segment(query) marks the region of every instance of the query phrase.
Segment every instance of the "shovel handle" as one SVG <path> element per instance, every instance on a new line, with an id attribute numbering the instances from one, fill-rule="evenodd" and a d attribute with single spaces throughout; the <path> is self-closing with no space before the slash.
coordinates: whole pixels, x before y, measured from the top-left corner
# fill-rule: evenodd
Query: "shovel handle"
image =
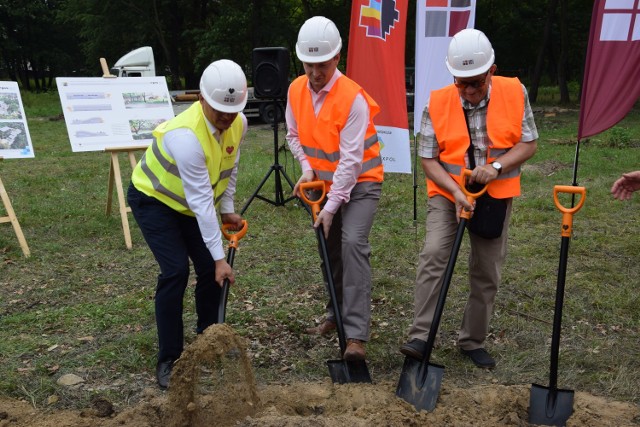
<path id="1" fill-rule="evenodd" d="M 317 181 L 305 182 L 300 184 L 300 196 L 302 200 L 306 203 L 311 206 L 313 218 L 314 222 L 315 222 L 320 211 L 320 204 L 324 199 L 326 194 L 326 190 L 324 181 L 316 180 Z M 321 195 L 315 200 L 310 200 L 305 192 L 309 190 L 317 190 L 321 191 Z"/>
<path id="2" fill-rule="evenodd" d="M 231 248 L 237 249 L 239 240 L 245 235 L 248 227 L 246 220 L 242 220 L 242 228 L 233 234 L 230 229 L 235 225 L 233 224 L 223 224 L 221 228 L 222 233 L 229 242 L 229 247 Z"/>
<path id="3" fill-rule="evenodd" d="M 586 188 L 577 186 L 555 185 L 553 195 L 555 205 L 559 211 L 563 213 L 561 233 L 562 237 L 570 237 L 572 230 L 573 214 L 577 213 L 582 207 L 586 199 Z M 560 193 L 577 194 L 581 195 L 577 205 L 571 208 L 564 207 L 559 199 L 558 194 Z"/>
<path id="4" fill-rule="evenodd" d="M 472 171 L 468 169 L 464 168 L 462 171 L 463 182 L 461 186 L 460 186 L 463 192 L 467 197 L 469 203 L 473 204 L 476 199 L 484 194 L 487 190 L 487 184 L 479 191 L 475 193 L 470 192 L 466 187 L 468 177 L 471 177 Z M 460 217 L 468 220 L 472 217 L 472 212 L 462 209 Z"/>

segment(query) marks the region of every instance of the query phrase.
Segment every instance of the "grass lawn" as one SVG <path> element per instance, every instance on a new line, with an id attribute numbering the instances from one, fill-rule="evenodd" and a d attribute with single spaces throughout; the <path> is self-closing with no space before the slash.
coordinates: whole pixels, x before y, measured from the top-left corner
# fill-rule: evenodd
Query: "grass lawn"
<path id="1" fill-rule="evenodd" d="M 157 266 L 131 215 L 132 250 L 126 249 L 117 206 L 105 216 L 110 156 L 102 152 L 72 153 L 55 94 L 46 101 L 24 99 L 36 158 L 0 161 L 0 173 L 33 256 L 25 258 L 9 223 L 0 228 L 0 395 L 24 398 L 42 407 L 50 395 L 60 396 L 59 406 L 81 408 L 98 392 L 122 404 L 137 401 L 144 386 L 154 386 L 156 342 L 153 302 Z M 617 127 L 581 143 L 577 181 L 587 189 L 586 204 L 574 217 L 568 263 L 558 386 L 640 404 L 640 339 L 638 238 L 640 194 L 624 204 L 613 199 L 608 190 L 621 173 L 640 168 L 640 109 L 636 108 Z M 561 214 L 553 205 L 553 186 L 572 184 L 578 117 L 578 110 L 534 107 L 540 135 L 538 154 L 524 167 L 523 196 L 515 200 L 508 254 L 487 348 L 497 356 L 498 368 L 490 373 L 473 368 L 457 354 L 455 339 L 467 293 L 466 269 L 467 240 L 462 245 L 440 329 L 440 342 L 431 359 L 447 366 L 447 380 L 460 386 L 490 382 L 502 384 L 548 384 L 549 350 L 559 255 Z M 339 356 L 335 341 L 305 336 L 304 329 L 322 316 L 326 298 L 310 216 L 296 201 L 277 207 L 256 197 L 244 213 L 250 228 L 235 257 L 237 284 L 231 289 L 226 321 L 248 341 L 257 382 L 313 381 L 328 377 L 325 361 Z M 413 286 L 417 257 L 423 241 L 426 201 L 422 171 L 418 173 L 416 218 L 414 214 L 414 182 L 412 174 L 387 174 L 371 237 L 374 282 L 372 334 L 368 349 L 369 367 L 374 379 L 396 380 L 404 360 L 398 351 L 413 316 Z M 239 212 L 273 164 L 273 130 L 267 125 L 253 124 L 243 148 L 236 205 Z M 280 163 L 294 182 L 301 171 L 284 146 L 284 129 L 279 130 Z M 56 380 L 65 373 L 76 373 L 93 386 L 80 389 L 58 387 Z M 186 341 L 195 339 L 192 288 L 185 299 Z M 259 193 L 267 199 L 275 199 L 273 174 Z M 126 187 L 131 170 L 124 153 L 120 162 Z"/>

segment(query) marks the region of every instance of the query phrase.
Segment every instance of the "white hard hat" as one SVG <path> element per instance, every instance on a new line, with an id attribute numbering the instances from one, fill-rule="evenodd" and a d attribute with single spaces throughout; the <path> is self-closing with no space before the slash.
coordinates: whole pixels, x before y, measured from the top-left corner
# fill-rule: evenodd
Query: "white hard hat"
<path id="1" fill-rule="evenodd" d="M 321 16 L 316 16 L 307 20 L 300 29 L 296 45 L 296 53 L 299 60 L 306 63 L 319 63 L 327 61 L 331 59 L 340 52 L 342 45 L 341 37 L 337 28 L 331 20 Z"/>
<path id="2" fill-rule="evenodd" d="M 207 103 L 214 109 L 221 112 L 232 113 L 241 112 L 247 103 L 248 95 L 246 76 L 240 66 L 231 60 L 223 59 L 211 63 L 203 72 L 200 82 L 200 92 Z"/>
<path id="3" fill-rule="evenodd" d="M 464 29 L 454 35 L 449 45 L 446 60 L 446 66 L 453 76 L 463 78 L 480 75 L 488 71 L 493 64 L 495 59 L 494 51 L 490 42 L 484 33 L 475 29 Z"/>

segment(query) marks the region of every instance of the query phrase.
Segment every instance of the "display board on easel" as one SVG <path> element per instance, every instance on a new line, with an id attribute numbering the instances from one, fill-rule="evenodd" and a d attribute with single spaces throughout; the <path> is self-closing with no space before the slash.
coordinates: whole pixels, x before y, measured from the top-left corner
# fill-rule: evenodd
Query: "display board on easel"
<path id="1" fill-rule="evenodd" d="M 0 159 L 23 158 L 33 158 L 34 154 L 25 113 L 17 82 L 3 81 L 0 84 Z M 3 183 L 0 178 L 0 197 L 7 215 L 0 217 L 0 223 L 11 223 L 25 257 L 30 256 L 30 251 L 18 221 Z"/>
<path id="2" fill-rule="evenodd" d="M 148 146 L 152 140 L 152 131 L 159 124 L 174 117 L 169 91 L 164 77 L 74 78 L 64 78 L 58 77 L 56 81 L 72 150 L 76 152 L 91 151 L 103 151 L 107 149 L 120 149 L 136 146 Z"/>
<path id="3" fill-rule="evenodd" d="M 125 202 L 118 158 L 119 153 L 126 152 L 133 168 L 135 164 L 134 152 L 145 149 L 152 141 L 152 131 L 159 124 L 174 117 L 169 91 L 164 77 L 115 77 L 105 74 L 105 77 L 89 78 L 56 78 L 61 103 L 71 147 L 73 152 L 101 151 L 110 153 L 110 165 L 106 214 L 110 214 L 113 187 L 117 191 L 119 208 L 126 245 L 128 249 L 132 247 L 127 214 L 130 210 Z"/>
<path id="4" fill-rule="evenodd" d="M 34 154 L 25 114 L 17 82 L 9 81 L 0 81 L 0 157 L 5 159 L 14 158 L 33 158 Z"/>

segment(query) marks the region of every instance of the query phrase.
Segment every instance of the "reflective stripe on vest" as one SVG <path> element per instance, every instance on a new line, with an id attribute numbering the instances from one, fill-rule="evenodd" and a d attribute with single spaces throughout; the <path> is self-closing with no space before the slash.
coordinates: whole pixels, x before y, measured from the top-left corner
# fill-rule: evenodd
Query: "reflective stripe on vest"
<path id="1" fill-rule="evenodd" d="M 307 85 L 308 79 L 304 74 L 292 82 L 289 91 L 289 104 L 297 123 L 299 140 L 302 148 L 310 164 L 318 178 L 327 182 L 329 188 L 333 180 L 333 176 L 340 159 L 340 132 L 346 123 L 354 100 L 359 93 L 363 95 L 369 106 L 370 117 L 365 136 L 362 169 L 357 181 L 370 181 L 383 182 L 383 166 L 380 154 L 380 145 L 373 121 L 373 118 L 380 110 L 374 100 L 359 86 L 345 76 L 341 76 L 335 83 L 327 95 L 317 118 L 314 112 L 310 93 Z"/>
<path id="2" fill-rule="evenodd" d="M 463 181 L 460 173 L 465 166 L 465 155 L 470 144 L 470 140 L 459 93 L 453 84 L 442 89 L 433 91 L 429 103 L 429 112 L 440 149 L 439 162 L 460 186 Z M 524 95 L 520 81 L 516 78 L 492 76 L 491 100 L 487 107 L 487 132 L 492 145 L 488 148 L 487 163 L 491 163 L 497 158 L 505 153 L 520 141 L 524 111 Z M 508 198 L 520 195 L 520 167 L 509 172 L 504 172 L 488 185 L 488 192 L 495 198 Z M 427 179 L 428 196 L 442 195 L 454 202 L 454 197 L 431 180 Z"/>
<path id="3" fill-rule="evenodd" d="M 320 149 L 302 146 L 304 152 L 309 158 L 313 158 L 335 162 L 339 161 L 340 155 L 339 151 L 337 152 L 327 153 Z M 361 175 L 382 164 L 381 156 L 377 156 L 362 163 Z M 333 181 L 333 171 L 322 171 L 313 169 L 319 179 L 326 181 Z M 378 139 L 377 134 L 375 134 L 365 140 L 364 146 L 365 150 L 371 148 L 374 144 L 378 143 Z"/>
<path id="4" fill-rule="evenodd" d="M 174 159 L 164 150 L 162 142 L 166 132 L 179 128 L 187 128 L 193 131 L 202 147 L 214 197 L 214 204 L 218 204 L 227 187 L 229 179 L 234 169 L 238 146 L 242 135 L 243 127 L 241 117 L 237 117 L 229 128 L 222 133 L 222 142 L 218 143 L 209 130 L 200 102 L 196 102 L 184 112 L 173 119 L 158 126 L 154 131 L 154 140 L 134 169 L 132 176 L 132 182 L 138 190 L 159 200 L 178 212 L 194 216 L 186 200 L 180 174 Z"/>

